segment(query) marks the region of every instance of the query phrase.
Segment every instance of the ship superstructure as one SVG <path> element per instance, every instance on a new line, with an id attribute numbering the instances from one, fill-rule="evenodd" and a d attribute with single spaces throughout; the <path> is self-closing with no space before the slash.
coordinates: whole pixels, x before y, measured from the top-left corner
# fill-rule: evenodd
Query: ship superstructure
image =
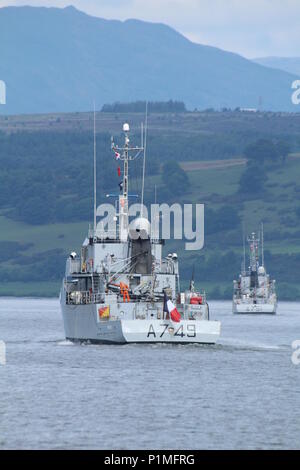
<path id="1" fill-rule="evenodd" d="M 61 290 L 60 300 L 66 338 L 73 341 L 88 341 L 98 343 L 159 342 L 178 343 L 215 343 L 220 334 L 220 322 L 210 320 L 205 292 L 197 292 L 192 281 L 189 290 L 182 292 L 180 288 L 179 265 L 177 254 L 172 252 L 163 258 L 162 250 L 164 242 L 142 212 L 131 223 L 129 217 L 129 163 L 144 151 L 144 147 L 130 147 L 129 126 L 126 122 L 123 127 L 125 142 L 120 148 L 112 140 L 112 149 L 117 159 L 123 163 L 121 192 L 118 198 L 117 213 L 113 219 L 115 230 L 106 230 L 100 223 L 96 227 L 96 220 L 81 248 L 80 254 L 72 252 L 67 260 L 66 271 Z"/>
<path id="2" fill-rule="evenodd" d="M 261 234 L 261 238 L 254 232 L 247 238 L 250 253 L 249 260 L 249 266 L 246 271 L 245 245 L 244 246 L 244 258 L 241 273 L 238 280 L 234 281 L 233 304 L 233 313 L 262 313 L 275 314 L 277 307 L 277 299 L 275 287 L 275 280 L 272 280 L 266 271 L 264 260 L 264 251 L 263 228 L 262 226 Z M 259 253 L 260 243 L 261 245 L 261 261 Z"/>

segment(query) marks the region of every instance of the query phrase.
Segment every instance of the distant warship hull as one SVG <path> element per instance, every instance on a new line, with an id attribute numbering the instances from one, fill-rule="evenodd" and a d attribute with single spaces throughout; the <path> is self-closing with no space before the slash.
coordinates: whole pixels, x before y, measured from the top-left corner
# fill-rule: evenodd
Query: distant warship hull
<path id="1" fill-rule="evenodd" d="M 234 280 L 233 303 L 233 314 L 276 314 L 277 306 L 277 299 L 275 285 L 275 280 L 270 279 L 269 275 L 266 271 L 263 252 L 264 248 L 263 241 L 263 226 L 262 224 L 261 235 L 261 246 L 262 254 L 260 263 L 259 249 L 260 243 L 260 236 L 256 236 L 255 231 L 247 238 L 249 245 L 250 256 L 248 269 L 246 271 L 245 250 L 244 244 L 244 259 L 242 267 L 242 271 L 239 276 L 238 280 Z"/>
<path id="2" fill-rule="evenodd" d="M 66 337 L 69 340 L 79 342 L 86 342 L 105 344 L 148 343 L 184 343 L 215 344 L 220 335 L 221 326 L 220 322 L 204 320 L 195 321 L 185 320 L 175 323 L 170 320 L 146 319 L 134 320 L 122 319 L 112 319 L 97 321 L 97 310 L 99 306 L 95 305 L 76 305 L 72 306 L 66 305 L 62 305 L 62 312 Z"/>
<path id="3" fill-rule="evenodd" d="M 277 305 L 272 303 L 238 303 L 238 304 L 234 302 L 233 305 L 233 313 L 238 314 L 276 314 Z"/>

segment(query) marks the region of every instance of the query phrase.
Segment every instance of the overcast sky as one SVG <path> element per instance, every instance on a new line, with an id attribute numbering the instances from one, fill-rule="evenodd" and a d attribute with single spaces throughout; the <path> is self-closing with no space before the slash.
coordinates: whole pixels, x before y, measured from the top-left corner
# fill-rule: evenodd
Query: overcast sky
<path id="1" fill-rule="evenodd" d="M 71 4 L 83 11 L 95 16 L 110 19 L 119 19 L 136 18 L 148 21 L 165 23 L 173 27 L 194 42 L 216 46 L 228 50 L 239 53 L 249 58 L 274 55 L 279 56 L 300 56 L 300 0 L 65 0 L 26 0 L 0 0 L 0 6 L 18 5 L 51 6 L 63 7 Z"/>

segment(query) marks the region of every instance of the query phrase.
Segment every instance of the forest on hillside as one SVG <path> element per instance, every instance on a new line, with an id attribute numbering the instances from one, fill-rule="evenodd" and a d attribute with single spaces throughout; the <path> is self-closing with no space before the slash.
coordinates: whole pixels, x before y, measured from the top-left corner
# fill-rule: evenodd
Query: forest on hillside
<path id="1" fill-rule="evenodd" d="M 5 210 L 8 217 L 31 224 L 40 224 L 91 219 L 93 135 L 89 131 L 64 131 L 46 130 L 31 132 L 18 130 L 14 132 L 0 132 L 0 210 Z M 246 151 L 250 152 L 246 157 L 251 164 L 242 183 L 244 187 L 258 178 L 263 183 L 263 165 L 258 172 L 255 167 L 265 160 L 286 158 L 280 154 L 280 147 L 284 155 L 300 150 L 300 137 L 294 126 L 281 126 L 281 134 L 278 130 L 275 137 L 271 132 L 271 128 L 278 127 L 278 116 L 267 117 L 263 114 L 245 116 L 240 112 L 223 111 L 221 118 L 218 113 L 207 113 L 197 118 L 206 129 L 205 120 L 212 121 L 210 132 L 193 129 L 193 134 L 186 132 L 184 123 L 191 120 L 192 113 L 181 121 L 173 123 L 170 130 L 155 131 L 150 128 L 148 137 L 146 173 L 148 177 L 162 173 L 164 163 L 173 162 L 226 159 L 244 155 Z M 118 165 L 110 148 L 111 135 L 107 132 L 98 132 L 97 139 L 98 183 L 103 194 L 117 191 L 120 180 L 117 171 Z M 138 191 L 142 165 L 140 160 L 133 163 L 131 176 L 134 190 Z M 160 192 L 162 197 L 168 198 L 166 180 L 161 180 Z M 132 142 L 140 143 L 140 134 L 135 132 L 131 137 Z M 158 126 L 160 114 L 153 118 L 153 127 Z M 274 120 L 274 124 L 267 127 L 266 120 Z M 119 133 L 115 139 L 121 143 L 123 138 Z M 251 156 L 251 148 L 258 157 Z M 181 184 L 176 186 L 180 194 Z M 292 120 L 292 116 L 285 116 L 284 121 L 288 118 Z M 298 122 L 298 115 L 293 118 Z"/>
<path id="2" fill-rule="evenodd" d="M 275 135 L 260 123 L 266 123 L 266 116 L 242 116 L 245 126 L 233 125 L 241 113 L 224 111 L 221 117 L 218 113 L 208 112 L 200 118 L 204 127 L 211 118 L 216 124 L 216 132 L 211 126 L 211 132 L 185 132 L 186 120 L 190 121 L 193 112 L 182 118 L 168 131 L 159 132 L 149 129 L 146 169 L 147 176 L 145 202 L 153 201 L 155 184 L 157 188 L 158 202 L 182 202 L 200 201 L 205 203 L 205 225 L 206 245 L 210 248 L 196 256 L 199 261 L 196 271 L 199 280 L 224 283 L 232 280 L 233 271 L 238 272 L 240 265 L 240 255 L 235 251 L 240 248 L 243 217 L 249 204 L 262 201 L 267 205 L 272 201 L 274 209 L 276 229 L 266 235 L 266 241 L 291 243 L 300 238 L 295 227 L 300 219 L 300 207 L 293 206 L 288 211 L 283 204 L 284 199 L 297 200 L 299 187 L 296 181 L 287 180 L 279 191 L 276 187 L 276 177 L 286 171 L 288 154 L 300 150 L 300 140 L 295 126 L 285 127 Z M 65 224 L 92 221 L 93 137 L 91 132 L 70 130 L 64 131 L 52 130 L 0 132 L 0 215 L 15 223 L 24 223 L 32 227 L 51 226 L 58 223 Z M 31 245 L 6 238 L 0 248 L 0 281 L 5 282 L 36 280 L 55 281 L 60 279 L 64 269 L 65 251 L 53 245 L 33 254 Z M 186 161 L 217 160 L 242 157 L 248 162 L 241 169 L 234 189 L 222 195 L 222 181 L 213 179 L 208 192 L 198 195 L 203 185 L 190 173 L 185 172 L 179 163 Z M 109 132 L 98 132 L 97 137 L 97 161 L 98 193 L 105 201 L 105 195 L 112 192 L 117 194 L 122 176 L 117 175 L 119 163 L 110 148 L 111 136 Z M 298 279 L 299 254 L 295 253 L 285 254 L 266 252 L 267 266 L 287 284 Z M 132 192 L 139 194 L 141 189 L 142 159 L 132 162 L 130 173 Z M 182 278 L 188 280 L 190 275 L 190 261 L 184 254 L 181 269 Z M 298 294 L 292 286 L 283 290 L 288 298 L 298 298 Z M 131 137 L 132 142 L 139 142 L 141 136 L 135 130 Z M 215 290 L 214 296 L 228 296 L 229 292 Z M 272 115 L 268 119 L 278 126 L 278 116 Z M 122 143 L 123 136 L 115 133 L 115 142 Z M 155 123 L 162 123 L 160 115 L 155 117 Z M 232 171 L 228 169 L 226 176 L 231 177 Z M 290 178 L 294 177 L 293 171 L 289 170 Z M 221 253 L 217 258 L 212 251 Z M 292 116 L 285 117 L 293 122 Z M 166 118 L 172 120 L 171 116 L 166 114 Z"/>

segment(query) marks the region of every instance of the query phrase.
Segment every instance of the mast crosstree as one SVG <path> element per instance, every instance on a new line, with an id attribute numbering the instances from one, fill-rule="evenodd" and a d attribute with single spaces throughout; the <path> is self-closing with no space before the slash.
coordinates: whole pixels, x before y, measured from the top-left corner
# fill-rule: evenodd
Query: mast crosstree
<path id="1" fill-rule="evenodd" d="M 123 127 L 123 131 L 125 135 L 125 139 L 124 146 L 120 147 L 114 143 L 113 137 L 111 147 L 114 152 L 117 159 L 123 161 L 123 180 L 120 186 L 122 193 L 119 197 L 119 236 L 120 240 L 126 242 L 128 238 L 128 220 L 129 214 L 128 210 L 129 182 L 129 161 L 136 159 L 144 149 L 143 145 L 139 146 L 130 147 L 130 141 L 129 137 L 130 127 L 128 123 L 124 123 Z M 136 153 L 133 156 L 132 153 Z"/>

